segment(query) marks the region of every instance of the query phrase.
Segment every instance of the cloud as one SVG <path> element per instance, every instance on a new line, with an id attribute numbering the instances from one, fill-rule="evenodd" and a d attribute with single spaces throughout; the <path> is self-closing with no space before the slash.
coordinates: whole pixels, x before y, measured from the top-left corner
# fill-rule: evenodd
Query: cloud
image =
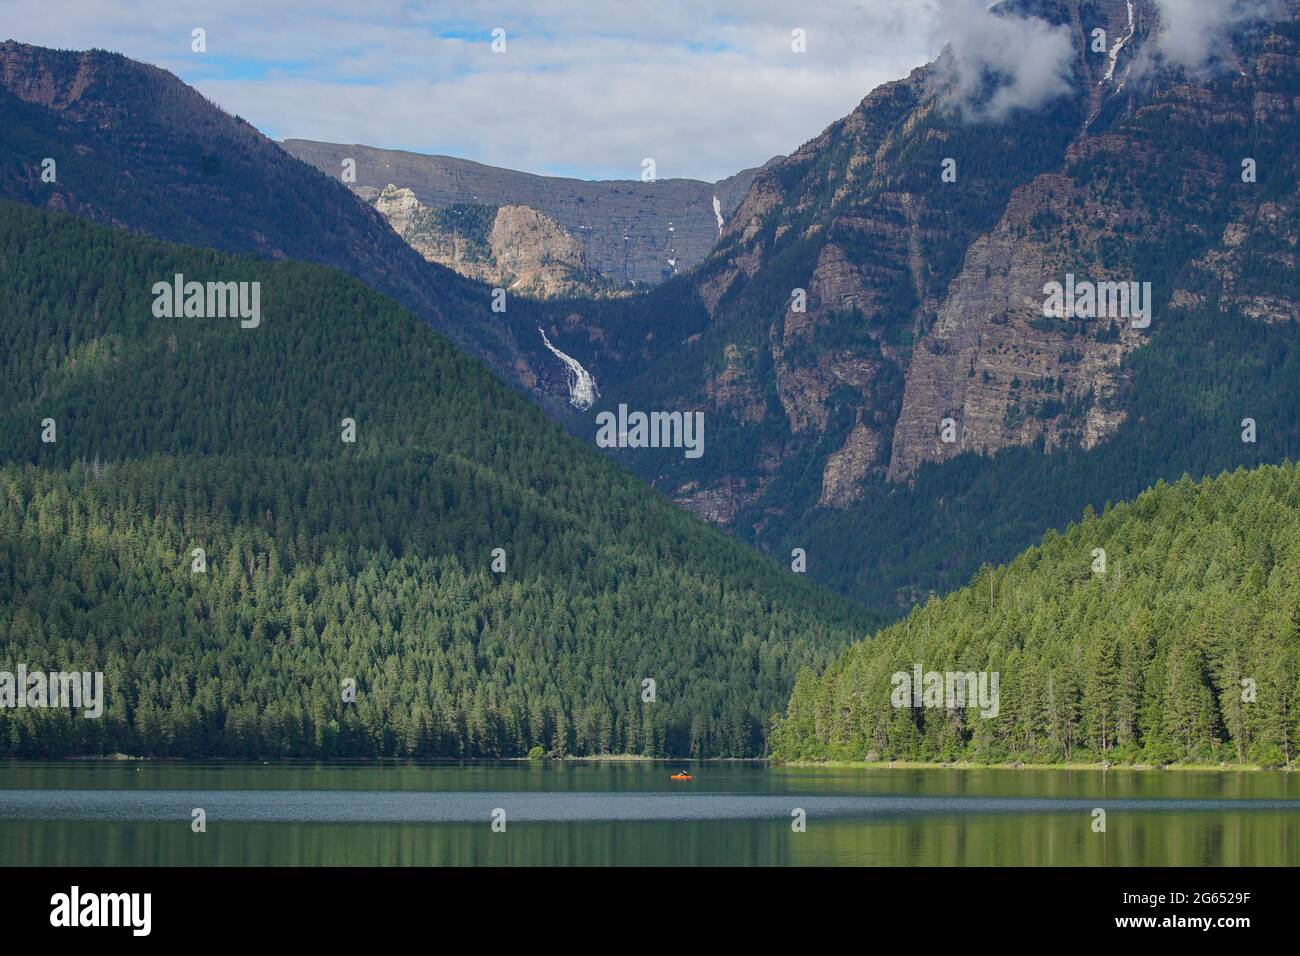
<path id="1" fill-rule="evenodd" d="M 1283 13 L 1281 6 L 1273 0 L 1156 0 L 1161 22 L 1160 30 L 1156 38 L 1156 51 L 1166 65 L 1183 67 L 1192 71 L 1200 71 L 1207 67 L 1214 53 L 1227 45 L 1233 32 L 1251 22 L 1275 19 Z"/>
<path id="2" fill-rule="evenodd" d="M 870 91 L 931 58 L 931 0 L 813 2 L 792 7 L 787 0 L 672 0 L 633 4 L 594 0 L 366 0 L 227 0 L 219 5 L 197 0 L 0 0 L 0 19 L 20 41 L 67 48 L 101 47 L 162 66 L 275 138 L 317 139 L 455 155 L 509 168 L 590 178 L 637 178 L 643 157 L 655 157 L 658 176 L 718 179 L 796 148 L 848 112 Z M 190 53 L 190 30 L 207 30 L 207 54 Z M 507 30 L 506 53 L 491 52 L 491 30 Z M 806 30 L 807 52 L 791 50 L 791 30 Z"/>
<path id="3" fill-rule="evenodd" d="M 1071 32 L 1067 26 L 1050 24 L 1043 19 L 990 11 L 987 0 L 941 0 L 935 33 L 945 41 L 948 48 L 939 63 L 939 77 L 968 118 L 999 120 L 1015 109 L 1035 110 L 1072 90 L 1072 62 L 1076 55 Z"/>

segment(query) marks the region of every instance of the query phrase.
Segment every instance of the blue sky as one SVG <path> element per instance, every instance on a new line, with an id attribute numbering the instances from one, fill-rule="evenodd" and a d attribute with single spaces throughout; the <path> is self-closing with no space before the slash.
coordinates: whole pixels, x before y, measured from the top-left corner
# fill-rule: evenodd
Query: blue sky
<path id="1" fill-rule="evenodd" d="M 164 67 L 274 138 L 308 138 L 457 155 L 500 166 L 584 178 L 638 177 L 643 157 L 654 157 L 659 176 L 716 179 L 790 151 L 851 110 L 872 88 L 921 64 L 936 52 L 934 0 L 779 3 L 772 0 L 668 0 L 634 3 L 616 0 L 466 0 L 434 3 L 276 0 L 197 3 L 181 0 L 0 0 L 0 32 L 21 41 L 67 48 L 103 47 Z M 192 29 L 206 30 L 207 52 L 191 52 Z M 805 30 L 807 52 L 792 51 L 791 32 Z M 505 52 L 492 52 L 494 28 L 506 30 Z"/>

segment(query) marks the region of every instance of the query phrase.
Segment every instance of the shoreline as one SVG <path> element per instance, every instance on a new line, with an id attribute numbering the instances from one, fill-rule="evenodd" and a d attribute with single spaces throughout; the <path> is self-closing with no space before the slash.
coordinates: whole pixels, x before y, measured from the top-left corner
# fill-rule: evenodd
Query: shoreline
<path id="1" fill-rule="evenodd" d="M 1256 764 L 1220 763 L 1170 764 L 1166 765 L 1133 763 L 1072 762 L 1056 763 L 1036 763 L 1014 762 L 984 763 L 964 761 L 950 762 L 903 761 L 826 761 L 800 760 L 777 763 L 773 765 L 804 768 L 822 767 L 838 769 L 887 769 L 902 770 L 925 769 L 992 770 L 1114 771 L 1119 770 L 1129 771 L 1214 772 L 1292 772 L 1296 769 L 1291 766 L 1267 767 Z"/>
<path id="2" fill-rule="evenodd" d="M 93 762 L 168 764 L 200 763 L 211 764 L 375 766 L 392 765 L 460 765 L 516 763 L 530 764 L 635 763 L 676 765 L 703 764 L 750 764 L 767 765 L 773 768 L 873 770 L 992 770 L 1230 772 L 1296 772 L 1300 767 L 1293 765 L 1266 767 L 1258 764 L 1216 763 L 1177 763 L 1165 765 L 1136 763 L 1075 762 L 1053 763 L 1029 763 L 1016 761 L 989 763 L 966 761 L 945 762 L 896 760 L 892 761 L 797 760 L 782 761 L 759 757 L 740 758 L 726 757 L 695 758 L 687 757 L 660 757 L 620 754 L 532 758 L 528 757 L 472 758 L 342 758 L 328 759 L 306 758 L 283 758 L 271 761 L 254 758 L 203 757 L 153 757 L 116 753 L 104 755 L 78 755 L 39 758 L 10 757 L 0 758 L 0 766 L 17 763 L 38 763 L 47 764 Z"/>

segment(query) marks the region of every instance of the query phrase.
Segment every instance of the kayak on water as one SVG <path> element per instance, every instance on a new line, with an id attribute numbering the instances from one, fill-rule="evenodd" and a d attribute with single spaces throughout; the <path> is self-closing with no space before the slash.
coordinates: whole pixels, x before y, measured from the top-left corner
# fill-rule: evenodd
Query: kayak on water
<path id="1" fill-rule="evenodd" d="M 693 780 L 693 776 L 684 771 L 677 774 L 671 775 L 670 779 L 677 780 Z"/>

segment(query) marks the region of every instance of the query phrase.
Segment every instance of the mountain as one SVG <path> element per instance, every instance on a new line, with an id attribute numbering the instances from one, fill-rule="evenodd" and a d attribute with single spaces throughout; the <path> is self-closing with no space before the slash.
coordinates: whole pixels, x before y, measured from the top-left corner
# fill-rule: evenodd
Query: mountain
<path id="1" fill-rule="evenodd" d="M 1039 761 L 1248 762 L 1274 766 L 1295 763 L 1300 732 L 1300 467 L 1290 464 L 1231 472 L 1203 482 L 1160 483 L 1133 501 L 1084 518 L 1003 566 L 983 569 L 966 588 L 923 607 L 852 648 L 819 676 L 804 672 L 773 736 L 773 753 L 780 759 Z M 954 691 L 955 708 L 947 707 L 948 685 L 924 674 L 970 673 L 983 690 L 982 710 Z"/>
<path id="2" fill-rule="evenodd" d="M 0 753 L 17 757 L 119 752 L 197 757 L 518 756 L 537 746 L 552 753 L 761 754 L 766 724 L 802 667 L 820 665 L 875 619 L 688 516 L 584 443 L 574 440 L 419 318 L 334 269 L 164 244 L 70 217 L 0 201 L 0 623 L 7 669 L 103 671 L 108 705 L 102 720 L 86 720 L 60 709 L 0 709 Z M 216 310 L 226 282 L 247 310 Z"/>
<path id="3" fill-rule="evenodd" d="M 535 323 L 512 321 L 514 314 L 491 311 L 491 289 L 427 261 L 398 236 L 383 217 L 339 182 L 294 158 L 239 117 L 230 116 L 166 71 L 103 51 L 56 51 L 10 41 L 0 47 L 0 196 L 169 241 L 264 257 L 315 262 L 341 269 L 415 312 L 541 403 L 561 408 L 568 396 L 567 366 L 546 347 Z M 47 159 L 53 161 L 53 181 L 46 180 Z"/>
<path id="4" fill-rule="evenodd" d="M 340 177 L 345 159 L 355 161 L 355 191 L 372 203 L 389 186 L 409 192 L 422 207 L 451 216 L 473 212 L 474 218 L 494 219 L 499 229 L 503 210 L 518 219 L 523 207 L 548 224 L 549 237 L 544 241 L 522 242 L 518 237 L 506 247 L 528 258 L 543 259 L 554 250 L 561 262 L 573 263 L 572 245 L 581 250 L 581 269 L 573 269 L 567 281 L 532 287 L 531 291 L 546 295 L 570 295 L 651 286 L 701 263 L 720 237 L 725 223 L 741 202 L 760 168 L 748 169 L 713 184 L 689 179 L 591 181 L 537 175 L 497 168 L 462 159 L 370 147 L 289 139 L 280 144 L 291 154 L 331 176 Z M 431 255 L 427 245 L 416 247 L 427 257 L 479 279 L 480 271 L 444 255 Z M 457 235 L 453 229 L 444 228 L 442 235 Z"/>
<path id="5" fill-rule="evenodd" d="M 708 422 L 709 451 L 698 460 L 646 448 L 623 452 L 620 460 L 686 507 L 781 557 L 803 547 L 811 573 L 878 606 L 902 606 L 958 584 L 983 562 L 1006 560 L 1084 507 L 1131 496 L 1155 481 L 1300 455 L 1293 382 L 1297 367 L 1296 214 L 1300 33 L 1294 1 L 1281 19 L 1248 24 L 1225 38 L 1206 71 L 1193 71 L 1162 60 L 1157 7 L 1148 0 L 1027 0 L 999 5 L 1000 17 L 1060 32 L 1068 86 L 1038 107 L 991 108 L 1012 81 L 991 67 L 967 90 L 960 75 L 980 49 L 947 50 L 939 60 L 869 94 L 851 114 L 758 175 L 704 265 L 636 302 L 567 304 L 547 335 L 601 383 L 586 434 L 616 408 L 699 410 Z M 1134 283 L 1150 316 L 1046 316 L 1048 284 L 1072 282 L 1120 291 Z M 1246 418 L 1268 423 L 1266 440 L 1240 441 Z M 671 324 L 645 332 L 645 315 L 671 316 Z M 1092 50 L 1094 28 L 1110 37 L 1104 50 Z"/>
<path id="6" fill-rule="evenodd" d="M 1015 62 L 961 79 L 981 47 L 957 51 L 869 94 L 851 114 L 756 176 L 705 261 L 641 294 L 596 299 L 508 297 L 506 312 L 490 311 L 491 287 L 426 262 L 337 180 L 296 161 L 162 72 L 105 54 L 58 54 L 17 46 L 0 91 L 6 134 L 0 145 L 0 188 L 31 204 L 61 204 L 128 228 L 200 244 L 236 241 L 241 250 L 334 263 L 414 309 L 589 442 L 608 412 L 701 412 L 707 425 L 703 455 L 689 458 L 678 449 L 628 448 L 610 453 L 673 500 L 785 563 L 801 548 L 809 574 L 873 606 L 893 610 L 961 585 L 980 564 L 1005 561 L 1088 506 L 1132 497 L 1154 482 L 1300 456 L 1295 212 L 1300 44 L 1294 1 L 1285 18 L 1244 26 L 1216 43 L 1210 69 L 1194 72 L 1162 62 L 1156 5 L 1118 0 L 1021 0 L 998 7 L 1008 22 L 1053 24 L 1063 35 L 1065 90 L 1037 106 L 992 109 L 1014 85 Z M 389 200 L 407 216 L 403 232 L 494 282 L 519 280 L 562 295 L 582 287 L 591 256 L 570 243 L 558 257 L 545 254 L 570 226 L 530 205 L 502 235 L 540 235 L 503 272 L 492 243 L 501 208 L 486 204 L 431 207 L 396 183 Z M 1128 319 L 1044 316 L 1045 285 L 1149 281 L 1150 324 L 1137 329 Z M 231 143 L 253 143 L 237 155 L 256 166 L 229 180 L 205 178 L 205 137 Z M 307 197 L 300 216 L 325 208 L 339 224 L 310 229 L 277 206 L 283 195 Z M 58 152 L 78 159 L 56 189 L 40 181 L 40 159 Z M 1104 50 L 1092 50 L 1096 28 L 1108 34 Z M 143 183 L 140 203 L 123 184 Z"/>

